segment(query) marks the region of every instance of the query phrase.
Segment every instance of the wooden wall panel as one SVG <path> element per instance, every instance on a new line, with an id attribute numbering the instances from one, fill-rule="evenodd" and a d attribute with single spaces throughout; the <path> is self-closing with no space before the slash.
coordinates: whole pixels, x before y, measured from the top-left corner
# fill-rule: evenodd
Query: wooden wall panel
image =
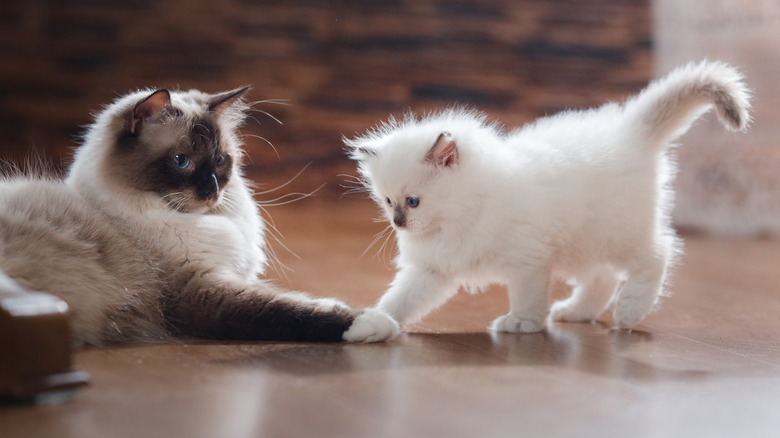
<path id="1" fill-rule="evenodd" d="M 258 180 L 279 181 L 312 163 L 296 186 L 306 189 L 328 182 L 322 193 L 337 195 L 340 191 L 337 174 L 355 172 L 343 154 L 341 135 L 352 136 L 388 116 L 410 109 L 422 111 L 457 103 L 477 106 L 511 126 L 563 108 L 589 106 L 611 99 L 620 99 L 642 87 L 652 74 L 650 8 L 647 0 L 554 1 L 536 0 L 400 0 L 370 1 L 274 0 L 172 1 L 132 0 L 119 2 L 94 0 L 29 1 L 6 0 L 0 8 L 0 129 L 2 155 L 15 161 L 33 151 L 58 162 L 68 155 L 89 115 L 121 93 L 141 87 L 198 88 L 211 92 L 252 83 L 251 100 L 288 99 L 290 106 L 258 104 L 245 133 L 266 138 L 275 145 L 279 156 L 259 138 L 247 137 L 247 148 L 253 160 L 249 170 Z M 261 112 L 269 111 L 285 123 L 280 126 Z"/>

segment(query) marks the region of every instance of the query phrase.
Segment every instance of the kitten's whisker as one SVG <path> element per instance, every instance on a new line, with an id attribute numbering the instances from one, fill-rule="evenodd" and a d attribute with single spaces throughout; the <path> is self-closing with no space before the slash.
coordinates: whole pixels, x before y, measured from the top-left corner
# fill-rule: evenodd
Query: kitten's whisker
<path id="1" fill-rule="evenodd" d="M 340 196 L 340 199 L 348 195 L 355 194 L 366 193 L 370 192 L 370 187 L 367 182 L 363 179 L 354 175 L 342 174 L 337 175 L 346 179 L 339 186 L 347 190 Z"/>
<path id="2" fill-rule="evenodd" d="M 382 240 L 382 244 L 378 247 L 376 252 L 375 257 L 379 258 L 381 256 L 386 262 L 386 257 L 384 257 L 385 249 L 387 246 L 389 240 L 393 234 L 393 230 L 391 225 L 388 225 L 380 231 L 374 235 L 373 239 L 366 249 L 365 249 L 361 255 L 361 257 L 365 256 L 371 248 L 375 247 L 378 242 Z"/>
<path id="3" fill-rule="evenodd" d="M 395 239 L 392 238 L 394 233 L 394 229 L 389 224 L 388 228 L 389 230 L 386 234 L 385 240 L 380 248 L 381 252 L 381 258 L 386 268 L 390 268 L 389 263 L 393 253 L 393 246 L 395 243 Z M 380 255 L 378 252 L 376 256 Z"/>
<path id="4" fill-rule="evenodd" d="M 383 237 L 387 230 L 387 227 L 386 227 L 374 234 L 372 240 L 363 252 L 362 252 L 360 257 L 361 257 L 365 256 L 368 251 Z"/>

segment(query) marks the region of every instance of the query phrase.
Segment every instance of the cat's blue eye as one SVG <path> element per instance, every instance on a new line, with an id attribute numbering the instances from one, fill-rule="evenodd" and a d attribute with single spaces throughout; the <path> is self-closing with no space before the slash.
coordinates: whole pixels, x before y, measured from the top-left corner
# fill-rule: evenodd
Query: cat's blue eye
<path id="1" fill-rule="evenodd" d="M 389 197 L 387 198 L 386 199 L 387 204 L 392 206 L 392 203 Z"/>
<path id="2" fill-rule="evenodd" d="M 190 158 L 186 155 L 182 154 L 178 154 L 174 156 L 174 163 L 178 168 L 183 169 L 187 168 L 188 167 L 190 163 Z"/>
<path id="3" fill-rule="evenodd" d="M 219 155 L 216 160 L 216 166 L 221 166 L 225 161 L 225 155 Z"/>
<path id="4" fill-rule="evenodd" d="M 406 205 L 410 208 L 417 208 L 419 205 L 419 198 L 415 197 L 407 197 L 406 200 Z"/>

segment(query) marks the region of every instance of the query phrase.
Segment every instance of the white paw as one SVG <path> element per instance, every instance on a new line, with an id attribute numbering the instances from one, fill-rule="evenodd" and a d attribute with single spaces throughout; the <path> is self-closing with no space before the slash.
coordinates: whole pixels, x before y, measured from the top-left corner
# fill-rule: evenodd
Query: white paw
<path id="1" fill-rule="evenodd" d="M 562 300 L 554 302 L 550 309 L 550 314 L 549 318 L 553 321 L 566 322 L 590 322 L 596 319 L 599 315 L 591 315 L 581 311 L 577 311 L 577 309 L 566 300 Z"/>
<path id="2" fill-rule="evenodd" d="M 541 331 L 542 327 L 542 321 L 528 318 L 520 318 L 511 314 L 507 314 L 498 318 L 491 324 L 490 329 L 497 332 L 524 333 L 535 333 Z"/>
<path id="3" fill-rule="evenodd" d="M 343 340 L 347 342 L 362 342 L 366 343 L 388 341 L 398 336 L 400 332 L 400 327 L 398 323 L 385 313 L 379 310 L 368 308 L 356 317 L 349 329 L 343 335 Z"/>
<path id="4" fill-rule="evenodd" d="M 614 311 L 614 319 L 617 327 L 622 328 L 629 328 L 634 326 L 643 320 L 647 313 L 651 310 L 653 303 L 646 300 L 642 300 L 634 298 L 623 298 L 617 300 Z"/>

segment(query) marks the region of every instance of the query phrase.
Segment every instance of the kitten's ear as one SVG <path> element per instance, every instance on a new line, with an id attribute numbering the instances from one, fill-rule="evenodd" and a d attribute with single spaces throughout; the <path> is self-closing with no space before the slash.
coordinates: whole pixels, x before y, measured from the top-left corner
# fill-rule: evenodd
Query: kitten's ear
<path id="1" fill-rule="evenodd" d="M 445 167 L 452 167 L 457 164 L 459 159 L 457 146 L 455 140 L 449 132 L 442 132 L 439 136 L 433 146 L 429 151 L 426 157 L 426 161 L 434 166 Z"/>
<path id="2" fill-rule="evenodd" d="M 156 123 L 163 119 L 167 113 L 171 110 L 170 93 L 165 88 L 152 93 L 143 100 L 137 103 L 131 114 L 129 130 L 131 134 L 136 134 L 144 124 Z"/>
<path id="3" fill-rule="evenodd" d="M 219 115 L 239 101 L 242 96 L 252 87 L 246 85 L 245 87 L 239 88 L 212 96 L 209 105 L 209 111 L 213 112 Z"/>
<path id="4" fill-rule="evenodd" d="M 376 150 L 372 148 L 367 146 L 361 147 L 355 147 L 350 155 L 352 159 L 359 161 L 365 161 L 374 158 L 378 156 L 378 154 Z"/>
<path id="5" fill-rule="evenodd" d="M 345 136 L 341 136 L 344 143 L 350 150 L 348 156 L 355 161 L 365 161 L 377 157 L 378 153 L 372 144 L 373 142 L 369 139 L 363 138 L 349 139 Z"/>

